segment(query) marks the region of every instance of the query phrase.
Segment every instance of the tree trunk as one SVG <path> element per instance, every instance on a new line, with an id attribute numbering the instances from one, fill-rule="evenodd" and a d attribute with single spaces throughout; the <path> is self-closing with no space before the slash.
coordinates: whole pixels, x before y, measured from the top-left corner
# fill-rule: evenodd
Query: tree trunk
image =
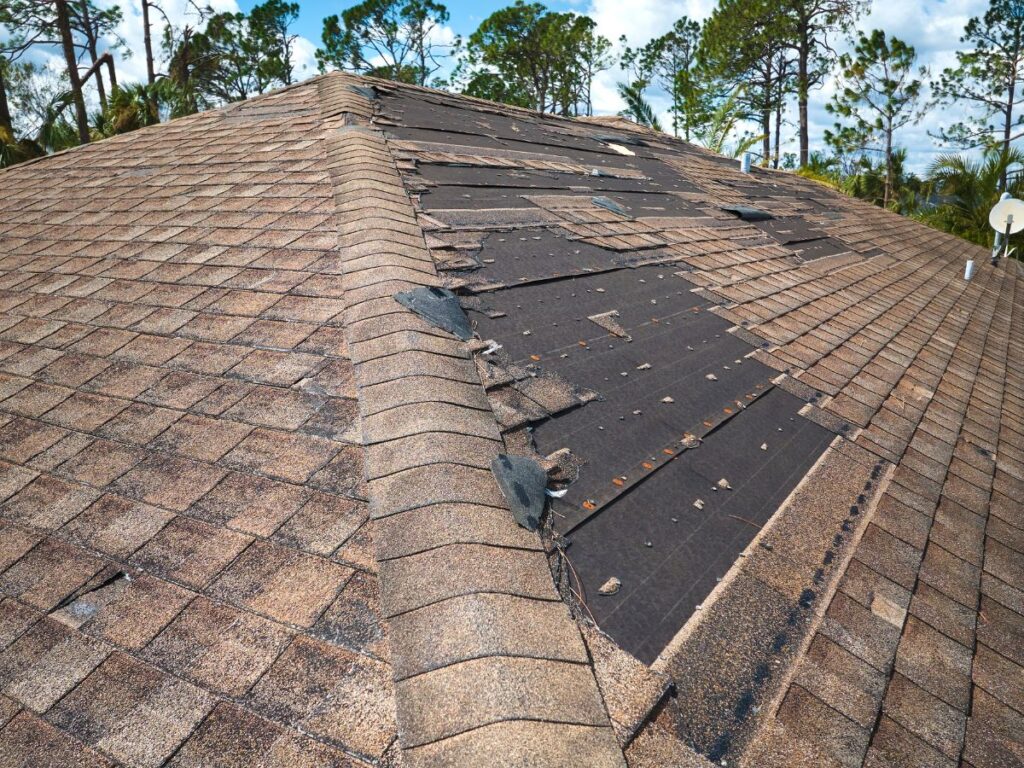
<path id="1" fill-rule="evenodd" d="M 76 122 L 80 143 L 88 143 L 90 138 L 87 112 L 78 71 L 74 42 L 70 26 L 70 20 L 67 5 L 67 0 L 55 0 L 57 28 L 60 35 L 76 112 Z"/>
<path id="2" fill-rule="evenodd" d="M 112 90 L 117 88 L 117 82 L 113 57 L 108 51 L 107 66 L 108 64 L 108 74 L 109 80 Z"/>
<path id="3" fill-rule="evenodd" d="M 84 0 L 80 3 L 81 13 L 80 19 L 83 33 L 86 37 L 87 46 L 90 56 L 92 65 L 95 66 L 99 58 L 96 38 L 89 13 L 89 4 L 88 0 Z M 97 71 L 95 75 L 96 86 L 101 109 L 106 110 L 107 103 L 105 87 L 101 71 Z"/>
<path id="4" fill-rule="evenodd" d="M 886 147 L 885 151 L 886 171 L 884 191 L 883 205 L 887 210 L 892 196 L 893 176 L 893 132 L 891 124 L 886 128 Z"/>
<path id="5" fill-rule="evenodd" d="M 762 131 L 763 135 L 762 144 L 762 165 L 768 165 L 771 152 L 771 108 L 765 108 L 762 112 Z"/>
<path id="6" fill-rule="evenodd" d="M 799 163 L 800 167 L 807 167 L 809 160 L 808 96 L 809 90 L 809 75 L 808 71 L 809 49 L 809 43 L 806 30 L 801 30 L 801 40 L 798 55 L 798 95 L 800 156 Z"/>
<path id="7" fill-rule="evenodd" d="M 0 61 L 0 128 L 4 129 L 10 133 L 13 139 L 13 132 L 12 117 L 10 111 L 6 90 L 6 83 L 4 78 L 3 63 L 4 62 Z"/>
<path id="8" fill-rule="evenodd" d="M 1012 128 L 1013 124 L 1013 112 L 1016 82 L 1016 78 L 1012 78 L 1009 85 L 1004 124 L 1003 139 L 1002 146 L 1004 159 L 1007 156 L 1010 149 Z M 1000 190 L 1005 192 L 1008 188 L 1008 180 L 1007 165 L 1005 162 L 1000 177 Z"/>
<path id="9" fill-rule="evenodd" d="M 148 0 L 141 0 L 144 34 L 144 45 L 146 58 L 147 76 L 147 83 L 152 86 L 155 82 L 155 71 L 151 37 L 151 32 L 149 16 L 149 4 Z"/>

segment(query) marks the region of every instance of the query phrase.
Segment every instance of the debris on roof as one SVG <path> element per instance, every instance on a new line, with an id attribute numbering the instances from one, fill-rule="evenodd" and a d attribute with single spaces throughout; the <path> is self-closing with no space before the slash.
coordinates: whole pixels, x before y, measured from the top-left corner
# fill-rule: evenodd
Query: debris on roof
<path id="1" fill-rule="evenodd" d="M 518 524 L 527 530 L 534 531 L 538 529 L 545 510 L 546 498 L 545 490 L 548 482 L 547 472 L 539 463 L 528 457 L 500 454 L 492 460 L 492 470 Z"/>
<path id="2" fill-rule="evenodd" d="M 457 296 L 449 290 L 431 286 L 418 288 L 396 294 L 395 300 L 407 307 L 433 325 L 449 332 L 463 340 L 472 338 L 473 333 L 468 319 L 460 304 Z"/>

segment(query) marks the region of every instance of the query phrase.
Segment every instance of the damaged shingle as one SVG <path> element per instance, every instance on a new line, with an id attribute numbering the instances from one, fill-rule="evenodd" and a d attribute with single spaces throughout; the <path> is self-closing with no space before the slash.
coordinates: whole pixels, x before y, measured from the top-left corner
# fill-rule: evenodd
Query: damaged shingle
<path id="1" fill-rule="evenodd" d="M 413 290 L 396 294 L 395 299 L 431 324 L 449 332 L 463 340 L 469 340 L 474 333 L 455 293 L 446 289 L 434 287 L 421 287 Z"/>
<path id="2" fill-rule="evenodd" d="M 721 206 L 722 210 L 737 216 L 742 220 L 751 222 L 756 221 L 763 221 L 770 220 L 774 218 L 770 213 L 754 207 L 739 205 L 730 205 L 728 206 Z"/>
<path id="3" fill-rule="evenodd" d="M 613 335 L 631 342 L 631 337 L 623 327 L 618 322 L 616 318 L 620 317 L 620 313 L 615 309 L 610 311 L 589 316 L 588 319 L 600 327 Z"/>
<path id="4" fill-rule="evenodd" d="M 518 524 L 522 527 L 532 531 L 537 530 L 544 512 L 546 497 L 547 473 L 541 465 L 529 457 L 501 454 L 492 459 L 492 470 Z"/>
<path id="5" fill-rule="evenodd" d="M 370 100 L 375 100 L 379 97 L 376 90 L 373 86 L 349 85 L 350 90 Z"/>
<path id="6" fill-rule="evenodd" d="M 593 138 L 605 143 L 613 143 L 637 146 L 647 146 L 643 140 L 637 137 L 625 135 L 600 134 Z"/>
<path id="7" fill-rule="evenodd" d="M 625 209 L 619 204 L 610 198 L 603 196 L 596 196 L 592 198 L 592 203 L 597 206 L 617 214 L 621 216 L 629 218 L 629 215 Z"/>

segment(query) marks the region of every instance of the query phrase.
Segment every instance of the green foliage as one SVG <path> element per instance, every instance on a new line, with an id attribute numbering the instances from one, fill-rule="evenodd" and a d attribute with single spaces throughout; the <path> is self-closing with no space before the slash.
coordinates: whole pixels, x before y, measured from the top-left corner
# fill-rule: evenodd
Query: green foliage
<path id="1" fill-rule="evenodd" d="M 1001 180 L 1009 166 L 1024 163 L 1024 152 L 1012 147 L 1008 152 L 989 148 L 979 160 L 966 155 L 945 154 L 935 160 L 928 172 L 938 203 L 932 208 L 923 212 L 919 217 L 925 222 L 983 246 L 991 246 L 994 233 L 988 222 L 989 213 L 1000 197 Z M 1024 196 L 1024 178 L 1017 175 L 1010 179 L 1007 191 L 1017 198 Z M 1019 235 L 1012 238 L 1019 246 L 1024 242 L 1024 238 Z"/>
<path id="2" fill-rule="evenodd" d="M 617 87 L 619 95 L 626 103 L 626 108 L 618 113 L 622 116 L 629 117 L 638 124 L 659 131 L 663 130 L 651 106 L 643 97 L 641 89 L 635 84 L 619 83 Z"/>
<path id="3" fill-rule="evenodd" d="M 983 18 L 971 17 L 960 40 L 967 49 L 957 52 L 957 65 L 943 70 L 937 82 L 932 84 L 933 91 L 943 103 L 969 106 L 974 112 L 939 131 L 937 137 L 953 145 L 964 148 L 1000 146 L 1005 152 L 1014 138 L 1013 131 L 1024 123 L 1024 115 L 1018 107 L 1024 93 L 1024 4 L 1017 0 L 992 0 Z"/>
<path id="4" fill-rule="evenodd" d="M 696 132 L 696 137 L 701 144 L 710 150 L 719 154 L 724 154 L 734 158 L 738 158 L 764 139 L 763 135 L 753 136 L 748 134 L 740 136 L 733 145 L 728 142 L 736 135 L 740 123 L 745 120 L 747 115 L 743 102 L 743 93 L 745 88 L 742 84 L 735 87 L 724 99 L 720 100 L 713 110 Z"/>
<path id="5" fill-rule="evenodd" d="M 518 2 L 491 14 L 469 38 L 464 56 L 457 67 L 453 81 L 464 93 L 482 98 L 504 95 L 505 101 L 540 111 L 568 115 L 589 114 L 592 110 L 590 89 L 593 78 L 611 65 L 610 42 L 595 33 L 596 24 L 591 18 L 571 13 L 551 13 L 541 4 Z"/>
<path id="6" fill-rule="evenodd" d="M 915 68 L 916 50 L 896 37 L 887 37 L 883 30 L 874 30 L 869 34 L 861 33 L 852 53 L 843 54 L 839 59 L 841 70 L 841 86 L 826 109 L 833 114 L 850 122 L 845 125 L 837 123 L 834 131 L 825 130 L 825 141 L 841 154 L 858 154 L 872 148 L 882 153 L 885 176 L 882 204 L 887 208 L 894 189 L 894 134 L 900 129 L 919 120 L 924 109 L 920 105 L 922 80 L 928 73 L 925 67 Z"/>
<path id="7" fill-rule="evenodd" d="M 269 0 L 266 4 L 255 6 L 248 16 L 243 13 L 221 13 L 210 16 L 204 31 L 196 33 L 191 37 L 189 54 L 197 65 L 189 72 L 189 79 L 195 79 L 196 90 L 208 101 L 219 102 L 239 101 L 291 82 L 292 69 L 289 57 L 289 36 L 286 28 L 298 15 L 298 5 Z"/>
<path id="8" fill-rule="evenodd" d="M 160 122 L 160 109 L 167 89 L 159 87 L 163 80 L 151 86 L 142 83 L 135 83 L 114 88 L 108 100 L 107 108 L 100 113 L 94 123 L 100 138 L 128 132 Z"/>
<path id="9" fill-rule="evenodd" d="M 7 77 L 8 95 L 15 117 L 11 130 L 4 130 L 7 162 L 11 163 L 50 152 L 66 149 L 79 143 L 76 128 L 68 121 L 68 108 L 72 102 L 72 95 L 65 82 L 57 73 L 30 63 L 7 63 L 5 70 Z"/>
<path id="10" fill-rule="evenodd" d="M 690 140 L 712 111 L 711 97 L 706 86 L 707 76 L 698 66 L 697 55 L 701 37 L 701 25 L 684 16 L 675 22 L 671 31 L 637 49 L 625 47 L 620 58 L 622 66 L 631 75 L 631 85 L 637 88 L 641 97 L 648 85 L 656 84 L 670 95 L 674 133 Z"/>
<path id="11" fill-rule="evenodd" d="M 760 124 L 763 162 L 768 163 L 772 155 L 771 138 L 773 119 L 777 136 L 781 132 L 782 114 L 785 99 L 793 93 L 794 75 L 793 57 L 788 42 L 795 35 L 793 19 L 777 0 L 721 0 L 718 7 L 704 25 L 699 54 L 700 65 L 710 76 L 722 82 L 725 87 L 726 98 L 735 97 L 735 109 L 747 119 L 756 119 Z"/>
<path id="12" fill-rule="evenodd" d="M 932 187 L 930 183 L 907 171 L 905 167 L 907 155 L 906 150 L 901 148 L 893 151 L 889 165 L 884 158 L 873 159 L 862 154 L 855 163 L 855 172 L 844 177 L 839 187 L 851 195 L 904 215 L 915 214 L 927 206 L 932 195 Z"/>
<path id="13" fill-rule="evenodd" d="M 250 26 L 254 30 L 263 50 L 270 53 L 272 61 L 269 65 L 270 74 L 283 85 L 291 85 L 293 81 L 293 69 L 291 60 L 297 35 L 290 32 L 290 27 L 297 21 L 299 14 L 299 3 L 287 3 L 283 0 L 266 0 L 263 4 L 254 6 L 249 14 Z"/>
<path id="14" fill-rule="evenodd" d="M 333 15 L 324 19 L 322 36 L 323 48 L 317 50 L 316 57 L 321 70 L 342 69 L 398 81 L 423 85 L 441 66 L 440 59 L 449 53 L 453 46 L 436 42 L 433 37 L 449 21 L 449 15 L 445 6 L 430 0 L 364 0 L 342 12 L 341 16 Z"/>

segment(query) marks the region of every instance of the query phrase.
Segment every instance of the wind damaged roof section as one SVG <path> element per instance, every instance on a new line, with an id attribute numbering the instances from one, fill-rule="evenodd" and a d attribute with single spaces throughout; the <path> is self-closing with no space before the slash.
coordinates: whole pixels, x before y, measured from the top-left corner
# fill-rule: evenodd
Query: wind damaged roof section
<path id="1" fill-rule="evenodd" d="M 397 141 L 440 142 L 450 126 L 459 126 L 447 157 L 404 145 L 403 181 L 419 202 L 432 251 L 447 285 L 459 292 L 480 333 L 503 347 L 485 356 L 492 402 L 503 399 L 508 449 L 545 454 L 576 438 L 584 463 L 564 498 L 555 501 L 555 526 L 574 527 L 563 545 L 581 580 L 601 587 L 614 575 L 621 586 L 585 598 L 602 625 L 648 660 L 697 603 L 702 612 L 654 664 L 674 676 L 680 695 L 657 706 L 628 749 L 638 764 L 690 764 L 676 749 L 685 741 L 713 760 L 775 766 L 892 764 L 924 754 L 937 766 L 962 754 L 986 765 L 1020 745 L 1006 730 L 1018 711 L 968 664 L 976 638 L 1000 645 L 979 623 L 978 595 L 1004 626 L 1021 619 L 1004 611 L 1021 580 L 989 572 L 989 552 L 1000 551 L 984 499 L 990 497 L 999 523 L 1020 515 L 1006 512 L 1019 494 L 1024 438 L 1018 428 L 1022 403 L 1008 388 L 1020 375 L 1020 355 L 1006 345 L 1022 316 L 1018 274 L 1007 267 L 963 282 L 961 262 L 974 247 L 791 174 L 739 170 L 736 162 L 616 121 L 572 122 L 431 94 L 423 107 L 401 90 L 382 99 L 389 130 Z M 530 407 L 506 391 L 533 375 L 556 377 L 599 396 L 558 412 Z M 758 537 L 725 584 L 715 586 L 731 555 L 750 536 Z M 487 211 L 488 226 L 474 230 L 447 213 L 453 209 Z M 771 212 L 772 220 L 748 223 L 722 209 L 739 205 Z M 952 572 L 971 575 L 972 590 L 948 599 Z M 720 449 L 746 481 L 715 472 Z M 660 213 L 632 204 L 643 195 L 673 203 Z M 714 418 L 687 421 L 711 403 L 708 392 L 723 400 Z M 631 585 L 673 580 L 676 590 L 646 592 Z M 646 610 L 657 619 L 633 629 L 625 616 Z M 658 438 L 666 450 L 625 466 Z M 962 694 L 970 689 L 983 704 L 969 718 Z M 529 153 L 518 168 L 510 154 L 495 162 L 499 149 Z M 711 380 L 693 376 L 707 364 L 722 367 Z M 930 673 L 922 658 L 944 658 L 942 672 Z M 642 291 L 650 271 L 666 289 Z M 960 611 L 978 634 L 947 620 Z M 965 535 L 966 548 L 946 536 L 951 527 Z M 641 142 L 614 141 L 610 133 L 642 136 Z M 984 381 L 972 386 L 963 372 L 976 370 Z M 688 384 L 682 392 L 668 391 L 677 378 Z M 614 574 L 606 565 L 615 559 L 626 564 Z M 939 714 L 937 700 L 955 711 Z"/>
<path id="2" fill-rule="evenodd" d="M 630 154 L 619 153 L 589 132 L 539 120 L 443 114 L 441 107 L 398 97 L 382 99 L 396 151 L 407 154 L 425 174 L 407 174 L 407 182 L 419 195 L 424 231 L 449 284 L 462 292 L 480 335 L 501 346 L 499 371 L 490 373 L 492 403 L 506 430 L 533 423 L 530 441 L 541 456 L 567 449 L 584 463 L 564 497 L 552 501 L 556 529 L 572 540 L 570 552 L 592 615 L 620 644 L 649 664 L 660 652 L 773 510 L 750 512 L 759 503 L 778 503 L 834 435 L 797 415 L 804 402 L 783 391 L 772 393 L 772 405 L 757 410 L 786 419 L 785 450 L 757 450 L 757 463 L 725 462 L 719 474 L 735 478 L 725 512 L 710 504 L 700 520 L 674 527 L 670 513 L 716 491 L 720 477 L 710 478 L 695 456 L 709 454 L 700 441 L 719 446 L 718 457 L 741 456 L 746 410 L 772 389 L 776 372 L 749 357 L 753 347 L 710 310 L 716 305 L 688 282 L 686 256 L 732 250 L 746 239 L 752 249 L 772 248 L 769 239 L 745 222 L 740 228 L 699 201 L 698 188 L 659 159 L 660 148 L 633 142 Z M 596 393 L 596 398 L 552 410 L 537 407 L 520 382 L 546 377 Z M 482 132 L 477 147 L 464 135 L 441 157 L 434 144 L 407 140 L 454 121 L 463 126 L 476 122 Z M 663 485 L 648 484 L 655 475 L 687 491 L 655 493 L 648 504 L 656 519 L 641 525 L 635 515 L 623 520 L 619 512 L 635 495 Z M 528 186 L 505 188 L 488 164 L 509 175 L 549 170 L 536 192 Z M 602 582 L 627 570 L 627 559 L 651 564 L 634 570 L 614 600 L 596 596 Z M 689 559 L 701 575 L 680 595 L 678 565 Z M 734 507 L 758 519 L 737 522 L 728 517 Z M 790 471 L 765 473 L 762 468 L 788 462 Z M 430 172 L 437 165 L 446 168 L 443 182 Z"/>

